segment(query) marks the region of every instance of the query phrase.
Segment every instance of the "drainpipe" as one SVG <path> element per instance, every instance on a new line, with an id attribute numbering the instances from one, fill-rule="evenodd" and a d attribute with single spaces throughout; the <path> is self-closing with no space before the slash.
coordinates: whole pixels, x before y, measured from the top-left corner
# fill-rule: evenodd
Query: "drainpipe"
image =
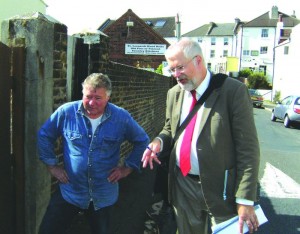
<path id="1" fill-rule="evenodd" d="M 241 29 L 242 30 L 241 37 L 240 53 L 239 70 L 240 72 L 241 69 L 241 65 L 243 50 L 243 30 L 244 26 L 242 26 Z"/>

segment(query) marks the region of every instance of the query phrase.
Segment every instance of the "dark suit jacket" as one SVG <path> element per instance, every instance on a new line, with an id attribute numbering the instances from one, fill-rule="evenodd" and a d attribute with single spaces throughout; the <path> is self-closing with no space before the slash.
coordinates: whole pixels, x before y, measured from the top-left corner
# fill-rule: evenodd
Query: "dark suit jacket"
<path id="1" fill-rule="evenodd" d="M 204 109 L 200 124 L 200 133 L 197 143 L 197 150 L 199 163 L 201 184 L 204 195 L 209 211 L 215 216 L 224 216 L 236 213 L 235 197 L 256 201 L 257 195 L 257 188 L 260 152 L 256 129 L 253 116 L 253 109 L 246 85 L 237 80 L 231 78 L 227 78 L 222 87 L 214 90 L 204 104 Z M 178 84 L 168 91 L 167 100 L 166 118 L 165 125 L 159 136 L 163 141 L 164 151 L 169 149 L 174 146 L 170 154 L 169 173 L 169 198 L 172 203 L 171 191 L 173 188 L 173 181 L 176 164 L 175 147 L 172 141 L 178 126 L 180 118 L 184 92 Z M 228 180 L 225 179 L 225 172 L 228 172 Z M 224 200 L 224 187 L 226 197 Z M 225 180 L 226 189 L 224 185 Z"/>

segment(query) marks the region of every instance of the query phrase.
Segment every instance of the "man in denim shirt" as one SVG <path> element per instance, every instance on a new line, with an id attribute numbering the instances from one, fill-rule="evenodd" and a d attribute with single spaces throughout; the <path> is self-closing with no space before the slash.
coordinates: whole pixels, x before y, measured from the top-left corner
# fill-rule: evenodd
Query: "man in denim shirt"
<path id="1" fill-rule="evenodd" d="M 113 104 L 108 102 L 111 94 L 111 81 L 107 76 L 100 73 L 95 73 L 88 76 L 82 84 L 83 90 L 83 96 L 82 100 L 64 104 L 55 111 L 40 129 L 38 135 L 38 148 L 41 161 L 47 165 L 48 170 L 59 182 L 59 188 L 52 196 L 40 228 L 40 234 L 52 234 L 65 233 L 78 211 L 84 211 L 88 218 L 93 233 L 107 234 L 109 227 L 109 219 L 112 206 L 118 199 L 118 181 L 131 173 L 134 169 L 139 170 L 142 155 L 149 142 L 149 138 L 144 130 L 131 116 L 127 111 Z M 133 144 L 132 152 L 125 158 L 124 166 L 119 166 L 120 152 L 120 146 L 125 140 Z M 64 166 L 59 166 L 54 150 L 56 141 L 60 136 L 62 140 Z"/>

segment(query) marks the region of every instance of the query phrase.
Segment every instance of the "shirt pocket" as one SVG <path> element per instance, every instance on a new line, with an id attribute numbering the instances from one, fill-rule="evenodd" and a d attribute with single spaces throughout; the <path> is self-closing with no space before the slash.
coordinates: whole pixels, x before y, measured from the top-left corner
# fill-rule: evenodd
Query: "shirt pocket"
<path id="1" fill-rule="evenodd" d="M 106 136 L 102 138 L 102 144 L 100 144 L 100 154 L 102 158 L 108 158 L 114 155 L 119 152 L 120 148 L 120 140 L 118 137 Z"/>
<path id="2" fill-rule="evenodd" d="M 63 134 L 65 134 L 65 138 L 67 143 L 67 146 L 64 146 L 69 148 L 69 151 L 71 155 L 81 155 L 84 146 L 83 141 L 83 137 L 81 133 L 73 131 L 67 131 Z"/>

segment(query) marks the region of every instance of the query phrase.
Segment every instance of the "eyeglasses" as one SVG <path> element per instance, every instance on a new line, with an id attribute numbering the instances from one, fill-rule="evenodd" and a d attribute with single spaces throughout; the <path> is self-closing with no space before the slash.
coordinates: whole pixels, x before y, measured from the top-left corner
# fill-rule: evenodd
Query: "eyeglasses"
<path id="1" fill-rule="evenodd" d="M 178 72 L 183 72 L 187 66 L 191 61 L 194 61 L 192 60 L 198 56 L 195 56 L 184 65 L 181 65 L 177 66 L 174 68 L 169 68 L 169 70 L 168 70 L 172 75 L 175 74 L 176 70 Z"/>

